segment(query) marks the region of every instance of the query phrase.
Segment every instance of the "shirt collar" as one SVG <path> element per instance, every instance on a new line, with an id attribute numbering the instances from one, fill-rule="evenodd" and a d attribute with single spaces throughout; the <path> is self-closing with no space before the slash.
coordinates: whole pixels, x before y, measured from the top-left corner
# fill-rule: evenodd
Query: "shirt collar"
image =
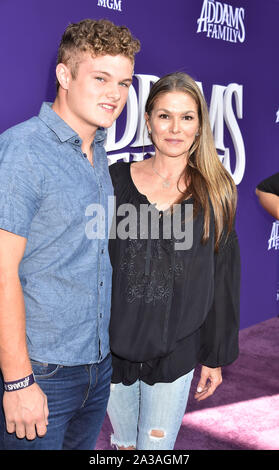
<path id="1" fill-rule="evenodd" d="M 61 142 L 64 142 L 72 139 L 78 137 L 78 134 L 61 118 L 58 115 L 52 108 L 52 103 L 48 102 L 43 102 L 39 113 L 39 117 L 57 136 Z M 97 143 L 104 143 L 106 136 L 106 129 L 101 127 L 97 129 L 94 140 Z"/>

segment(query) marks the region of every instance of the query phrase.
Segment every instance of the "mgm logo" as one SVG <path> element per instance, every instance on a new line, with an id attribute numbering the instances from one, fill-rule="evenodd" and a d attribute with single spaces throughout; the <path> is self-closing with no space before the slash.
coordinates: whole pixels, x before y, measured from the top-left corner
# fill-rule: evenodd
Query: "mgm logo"
<path id="1" fill-rule="evenodd" d="M 122 11 L 122 0 L 98 0 L 97 6 L 98 6 L 114 10 L 121 11 Z"/>

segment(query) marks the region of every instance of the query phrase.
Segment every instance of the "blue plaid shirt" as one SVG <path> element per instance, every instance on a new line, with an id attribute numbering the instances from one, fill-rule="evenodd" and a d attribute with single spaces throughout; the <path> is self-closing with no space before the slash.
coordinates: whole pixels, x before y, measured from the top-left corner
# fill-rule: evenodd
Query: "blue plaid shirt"
<path id="1" fill-rule="evenodd" d="M 27 341 L 30 358 L 39 361 L 67 365 L 86 364 L 100 362 L 109 352 L 108 328 L 110 315 L 111 285 L 111 266 L 108 251 L 108 236 L 111 220 L 107 197 L 114 194 L 109 174 L 106 153 L 104 148 L 105 130 L 98 129 L 93 144 L 94 168 L 82 152 L 80 137 L 52 109 L 50 103 L 43 103 L 39 115 L 9 129 L 0 136 L 0 228 L 27 238 L 26 250 L 20 264 L 19 273 L 25 299 Z M 90 231 L 94 229 L 94 213 L 92 204 L 100 204 L 101 210 L 99 216 L 107 230 L 95 240 Z"/>

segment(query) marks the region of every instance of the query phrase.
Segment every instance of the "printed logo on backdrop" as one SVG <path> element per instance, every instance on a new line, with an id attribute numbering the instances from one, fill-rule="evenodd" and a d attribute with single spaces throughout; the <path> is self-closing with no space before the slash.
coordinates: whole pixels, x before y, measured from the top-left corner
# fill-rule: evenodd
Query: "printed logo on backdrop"
<path id="1" fill-rule="evenodd" d="M 98 6 L 106 8 L 113 10 L 122 11 L 122 0 L 98 0 L 97 5 Z"/>
<path id="2" fill-rule="evenodd" d="M 234 43 L 238 42 L 243 43 L 245 39 L 245 29 L 244 20 L 245 12 L 244 8 L 234 7 L 226 3 L 213 0 L 204 0 L 200 16 L 197 21 L 198 24 L 197 33 L 205 33 L 207 37 L 226 41 Z"/>
<path id="3" fill-rule="evenodd" d="M 276 118 L 275 122 L 278 123 L 279 123 L 279 108 L 276 113 Z"/>
<path id="4" fill-rule="evenodd" d="M 225 86 L 216 84 L 212 85 L 209 113 L 210 122 L 214 137 L 215 143 L 219 158 L 223 165 L 232 176 L 237 186 L 242 180 L 244 175 L 246 162 L 244 142 L 238 120 L 243 118 L 243 86 L 236 83 L 230 83 Z M 121 125 L 119 125 L 119 118 L 108 130 L 106 148 L 108 155 L 109 165 L 121 159 L 127 162 L 132 160 L 137 161 L 141 160 L 147 155 L 152 155 L 150 148 L 152 144 L 149 138 L 144 118 L 144 113 L 145 105 L 150 89 L 151 84 L 156 82 L 159 77 L 153 75 L 135 74 L 135 77 L 138 83 L 137 92 L 133 85 L 130 86 L 125 118 L 125 110 L 120 118 Z M 203 87 L 202 82 L 197 83 L 203 94 Z M 228 137 L 230 142 L 226 144 Z M 121 137 L 119 137 L 119 128 L 120 132 Z"/>
<path id="5" fill-rule="evenodd" d="M 279 250 L 279 220 L 275 220 L 277 221 L 273 222 L 270 237 L 268 241 L 268 250 L 274 249 L 275 250 Z M 277 276 L 278 281 L 277 282 L 276 299 L 279 303 L 279 264 L 277 259 Z"/>
<path id="6" fill-rule="evenodd" d="M 279 222 L 278 220 L 273 223 L 271 232 L 270 237 L 268 241 L 268 250 L 273 249 L 278 250 L 279 248 Z"/>

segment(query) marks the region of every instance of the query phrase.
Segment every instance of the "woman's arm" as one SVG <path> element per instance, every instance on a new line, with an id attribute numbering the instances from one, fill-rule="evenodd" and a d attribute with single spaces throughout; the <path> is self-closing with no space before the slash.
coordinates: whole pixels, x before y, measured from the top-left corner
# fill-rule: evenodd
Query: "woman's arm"
<path id="1" fill-rule="evenodd" d="M 222 382 L 221 367 L 232 363 L 238 356 L 239 307 L 240 287 L 240 257 L 238 241 L 234 230 L 228 235 L 228 239 L 224 234 L 220 244 L 219 252 L 215 254 L 214 296 L 212 305 L 205 321 L 201 328 L 201 339 L 200 362 L 202 365 L 201 376 L 195 397 L 198 401 L 204 399 L 213 394 L 216 389 Z"/>

